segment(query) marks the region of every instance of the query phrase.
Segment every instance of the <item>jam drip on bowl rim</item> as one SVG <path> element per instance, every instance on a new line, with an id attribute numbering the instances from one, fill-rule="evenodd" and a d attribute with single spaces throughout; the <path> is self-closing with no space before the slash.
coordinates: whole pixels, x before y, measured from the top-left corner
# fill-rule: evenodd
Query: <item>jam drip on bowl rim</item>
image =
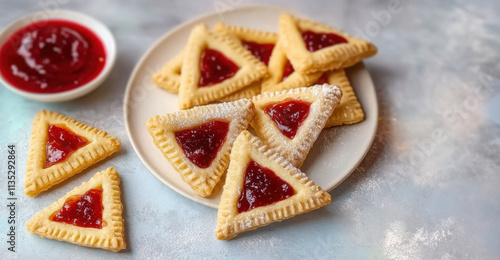
<path id="1" fill-rule="evenodd" d="M 219 51 L 211 49 L 205 49 L 202 53 L 200 63 L 200 76 L 198 86 L 201 87 L 206 87 L 214 85 L 219 83 L 234 76 L 240 68 L 236 64 Z"/>
<path id="2" fill-rule="evenodd" d="M 102 192 L 103 192 L 102 188 L 97 188 L 95 189 L 91 189 L 84 194 L 72 196 L 67 199 L 61 209 L 50 217 L 50 220 L 57 222 L 65 223 L 81 227 L 101 229 L 105 225 L 105 221 L 103 221 L 103 217 Z"/>
<path id="3" fill-rule="evenodd" d="M 304 101 L 293 99 L 287 99 L 285 101 L 268 105 L 265 109 L 265 111 L 276 124 L 281 133 L 290 139 L 294 138 L 299 128 L 303 122 L 309 114 L 310 107 L 310 103 Z"/>
<path id="4" fill-rule="evenodd" d="M 64 20 L 44 20 L 33 23 L 22 28 L 12 34 L 0 49 L 0 71 L 4 79 L 13 86 L 24 91 L 36 93 L 56 93 L 71 90 L 82 86 L 96 78 L 104 68 L 106 58 L 106 54 L 104 46 L 100 39 L 89 29 L 76 23 Z"/>
<path id="5" fill-rule="evenodd" d="M 72 131 L 61 125 L 49 125 L 48 130 L 48 134 L 46 144 L 46 153 L 45 162 L 43 167 L 44 169 L 63 161 L 70 155 L 75 151 L 89 143 L 87 139 L 72 132 Z"/>
<path id="6" fill-rule="evenodd" d="M 227 134 L 229 130 L 229 123 L 222 121 L 213 121 L 196 127 L 175 132 L 175 137 L 179 145 L 183 150 L 186 156 L 192 163 L 201 168 L 208 168 L 216 157 L 219 151 L 225 142 Z"/>
<path id="7" fill-rule="evenodd" d="M 318 33 L 311 31 L 306 31 L 302 32 L 302 37 L 307 49 L 311 52 L 314 52 L 318 50 L 338 44 L 345 43 L 347 43 L 347 40 L 341 36 L 338 35 L 333 33 Z"/>
<path id="8" fill-rule="evenodd" d="M 237 208 L 239 213 L 246 212 L 255 208 L 273 204 L 295 195 L 295 191 L 292 186 L 278 176 L 270 169 L 264 167 L 252 160 L 248 165 L 245 172 L 245 176 L 241 194 L 237 203 Z"/>

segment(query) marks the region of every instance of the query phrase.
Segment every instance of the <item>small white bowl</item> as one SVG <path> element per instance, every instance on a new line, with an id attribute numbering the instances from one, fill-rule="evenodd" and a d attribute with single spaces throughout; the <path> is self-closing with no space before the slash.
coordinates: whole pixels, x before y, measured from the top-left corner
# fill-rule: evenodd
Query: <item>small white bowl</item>
<path id="1" fill-rule="evenodd" d="M 0 34 L 0 47 L 8 40 L 9 36 L 21 28 L 37 21 L 54 19 L 71 21 L 84 26 L 96 34 L 98 38 L 102 41 L 106 54 L 106 59 L 104 67 L 97 77 L 91 81 L 81 86 L 74 89 L 57 93 L 35 93 L 22 90 L 13 86 L 6 81 L 0 73 L 0 83 L 13 92 L 30 99 L 45 102 L 56 102 L 65 101 L 77 98 L 87 94 L 101 85 L 109 74 L 116 60 L 116 42 L 110 30 L 101 22 L 87 15 L 77 12 L 65 10 L 55 10 L 51 11 L 42 11 L 30 14 L 21 18 L 7 26 Z"/>

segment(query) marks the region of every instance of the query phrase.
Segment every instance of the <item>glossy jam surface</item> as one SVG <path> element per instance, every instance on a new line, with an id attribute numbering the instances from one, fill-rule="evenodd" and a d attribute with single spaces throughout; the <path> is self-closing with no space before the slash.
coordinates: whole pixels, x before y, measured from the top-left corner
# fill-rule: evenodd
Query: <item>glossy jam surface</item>
<path id="1" fill-rule="evenodd" d="M 299 100 L 290 99 L 282 102 L 269 105 L 265 108 L 265 112 L 270 116 L 282 133 L 282 134 L 291 139 L 293 139 L 302 123 L 307 117 L 309 113 L 310 107 L 310 103 Z"/>
<path id="2" fill-rule="evenodd" d="M 283 73 L 282 77 L 281 82 L 285 81 L 294 71 L 294 69 L 292 65 L 288 59 L 287 60 L 284 66 Z"/>
<path id="3" fill-rule="evenodd" d="M 60 20 L 47 20 L 33 23 L 20 29 L 11 35 L 7 41 L 0 49 L 0 72 L 7 82 L 19 89 L 30 92 L 39 93 L 57 93 L 77 88 L 89 82 L 98 76 L 104 67 L 106 56 L 104 46 L 99 38 L 90 30 L 76 23 Z"/>
<path id="4" fill-rule="evenodd" d="M 222 82 L 227 79 L 232 77 L 236 74 L 239 69 L 239 67 L 229 59 L 225 55 L 218 51 L 211 49 L 205 49 L 201 56 L 200 66 L 200 70 L 199 87 L 205 87 L 213 85 Z"/>
<path id="5" fill-rule="evenodd" d="M 275 45 L 273 44 L 261 44 L 253 42 L 242 41 L 243 46 L 253 54 L 253 55 L 267 66 L 272 52 Z"/>
<path id="6" fill-rule="evenodd" d="M 330 33 L 317 33 L 310 31 L 305 31 L 301 33 L 307 49 L 311 52 L 314 52 L 323 48 L 324 48 L 338 44 L 343 43 L 347 43 L 346 39 L 336 34 Z"/>
<path id="7" fill-rule="evenodd" d="M 255 208 L 272 204 L 293 196 L 295 193 L 293 187 L 279 177 L 271 170 L 260 165 L 254 161 L 251 161 L 247 167 L 245 174 L 245 177 L 240 197 L 237 204 L 237 208 L 239 213 L 245 212 Z"/>
<path id="8" fill-rule="evenodd" d="M 196 127 L 175 132 L 175 138 L 183 150 L 186 156 L 192 163 L 201 168 L 208 168 L 217 155 L 218 152 L 224 143 L 229 129 L 229 123 L 221 121 L 213 121 Z"/>
<path id="9" fill-rule="evenodd" d="M 81 227 L 102 229 L 104 222 L 102 216 L 104 208 L 102 204 L 102 189 L 91 189 L 81 196 L 78 195 L 70 197 L 66 200 L 60 211 L 54 214 L 50 218 L 52 221 L 65 223 Z"/>
<path id="10" fill-rule="evenodd" d="M 64 160 L 71 154 L 75 151 L 89 143 L 88 140 L 84 137 L 77 135 L 70 130 L 62 126 L 54 125 L 50 125 L 48 129 L 48 135 L 46 143 L 46 160 L 45 158 L 44 168 L 47 168 L 55 164 Z"/>

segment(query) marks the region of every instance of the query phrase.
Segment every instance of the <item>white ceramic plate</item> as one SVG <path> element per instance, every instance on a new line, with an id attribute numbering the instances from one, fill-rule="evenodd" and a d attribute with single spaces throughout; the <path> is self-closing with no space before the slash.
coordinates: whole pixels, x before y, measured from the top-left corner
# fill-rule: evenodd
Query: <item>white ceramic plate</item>
<path id="1" fill-rule="evenodd" d="M 136 66 L 129 80 L 124 99 L 124 114 L 127 131 L 134 149 L 144 164 L 160 181 L 180 194 L 200 203 L 214 208 L 218 207 L 222 185 L 219 183 L 211 197 L 203 198 L 196 195 L 187 184 L 183 182 L 180 176 L 155 146 L 146 128 L 146 122 L 150 117 L 178 110 L 178 104 L 177 95 L 168 93 L 154 86 L 151 80 L 152 74 L 156 71 L 167 61 L 176 55 L 184 47 L 191 29 L 197 24 L 204 23 L 210 28 L 220 21 L 230 24 L 239 25 L 269 31 L 277 31 L 279 15 L 286 10 L 276 7 L 246 7 L 228 11 L 223 13 L 213 13 L 195 19 L 179 26 L 165 35 L 148 50 Z M 344 180 L 359 164 L 371 146 L 377 128 L 378 110 L 377 101 L 373 84 L 369 74 L 361 63 L 347 70 L 347 74 L 365 112 L 366 119 L 362 122 L 357 124 L 330 128 L 323 131 L 314 145 L 301 169 L 317 184 L 326 190 L 330 191 Z"/>

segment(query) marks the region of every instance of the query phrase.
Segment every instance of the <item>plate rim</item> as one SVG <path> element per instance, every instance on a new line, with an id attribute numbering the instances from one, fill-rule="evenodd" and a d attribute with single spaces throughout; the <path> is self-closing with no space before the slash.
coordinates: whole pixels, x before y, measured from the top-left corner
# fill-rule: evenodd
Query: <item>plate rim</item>
<path id="1" fill-rule="evenodd" d="M 364 61 L 362 61 L 350 67 L 361 66 L 364 71 L 368 74 L 367 81 L 368 79 L 373 90 L 373 97 L 375 104 L 374 108 L 373 113 L 375 117 L 375 124 L 373 128 L 371 133 L 371 137 L 369 143 L 366 148 L 366 149 L 356 164 L 353 165 L 349 170 L 350 171 L 326 192 L 330 192 L 337 187 L 347 179 L 358 167 L 365 158 L 372 146 L 375 139 L 378 128 L 379 122 L 379 110 L 378 99 L 376 93 L 375 84 L 374 86 L 373 80 L 369 72 L 364 65 Z"/>
<path id="2" fill-rule="evenodd" d="M 151 54 L 164 40 L 182 29 L 186 26 L 211 16 L 228 12 L 239 11 L 246 9 L 267 8 L 271 8 L 289 12 L 296 14 L 297 12 L 284 7 L 273 5 L 253 5 L 249 6 L 238 7 L 233 9 L 220 12 L 215 11 L 197 16 L 178 25 L 164 34 L 149 47 L 137 62 L 127 81 L 125 93 L 123 99 L 123 109 L 124 121 L 128 138 L 134 151 L 148 171 L 162 183 L 179 194 L 191 200 L 211 208 L 217 209 L 218 207 L 213 205 L 208 201 L 198 197 L 188 194 L 165 180 L 154 171 L 150 168 L 152 167 L 146 162 L 145 158 L 139 153 L 137 145 L 132 136 L 129 124 L 129 107 L 130 94 L 132 90 L 132 84 L 137 75 L 142 67 L 144 62 Z M 350 168 L 348 173 L 343 176 L 337 183 L 326 192 L 330 192 L 348 178 L 364 159 L 369 151 L 374 141 L 377 129 L 378 129 L 378 117 L 379 113 L 378 100 L 375 92 L 373 96 L 375 103 L 375 109 L 374 114 L 377 119 L 375 119 L 375 127 L 373 127 L 369 144 L 357 163 Z M 363 70 L 367 72 L 368 76 L 367 78 L 371 84 L 373 90 L 375 90 L 371 76 L 366 69 L 362 61 L 354 66 L 361 64 Z M 297 14 L 304 17 L 306 16 L 299 14 Z"/>

